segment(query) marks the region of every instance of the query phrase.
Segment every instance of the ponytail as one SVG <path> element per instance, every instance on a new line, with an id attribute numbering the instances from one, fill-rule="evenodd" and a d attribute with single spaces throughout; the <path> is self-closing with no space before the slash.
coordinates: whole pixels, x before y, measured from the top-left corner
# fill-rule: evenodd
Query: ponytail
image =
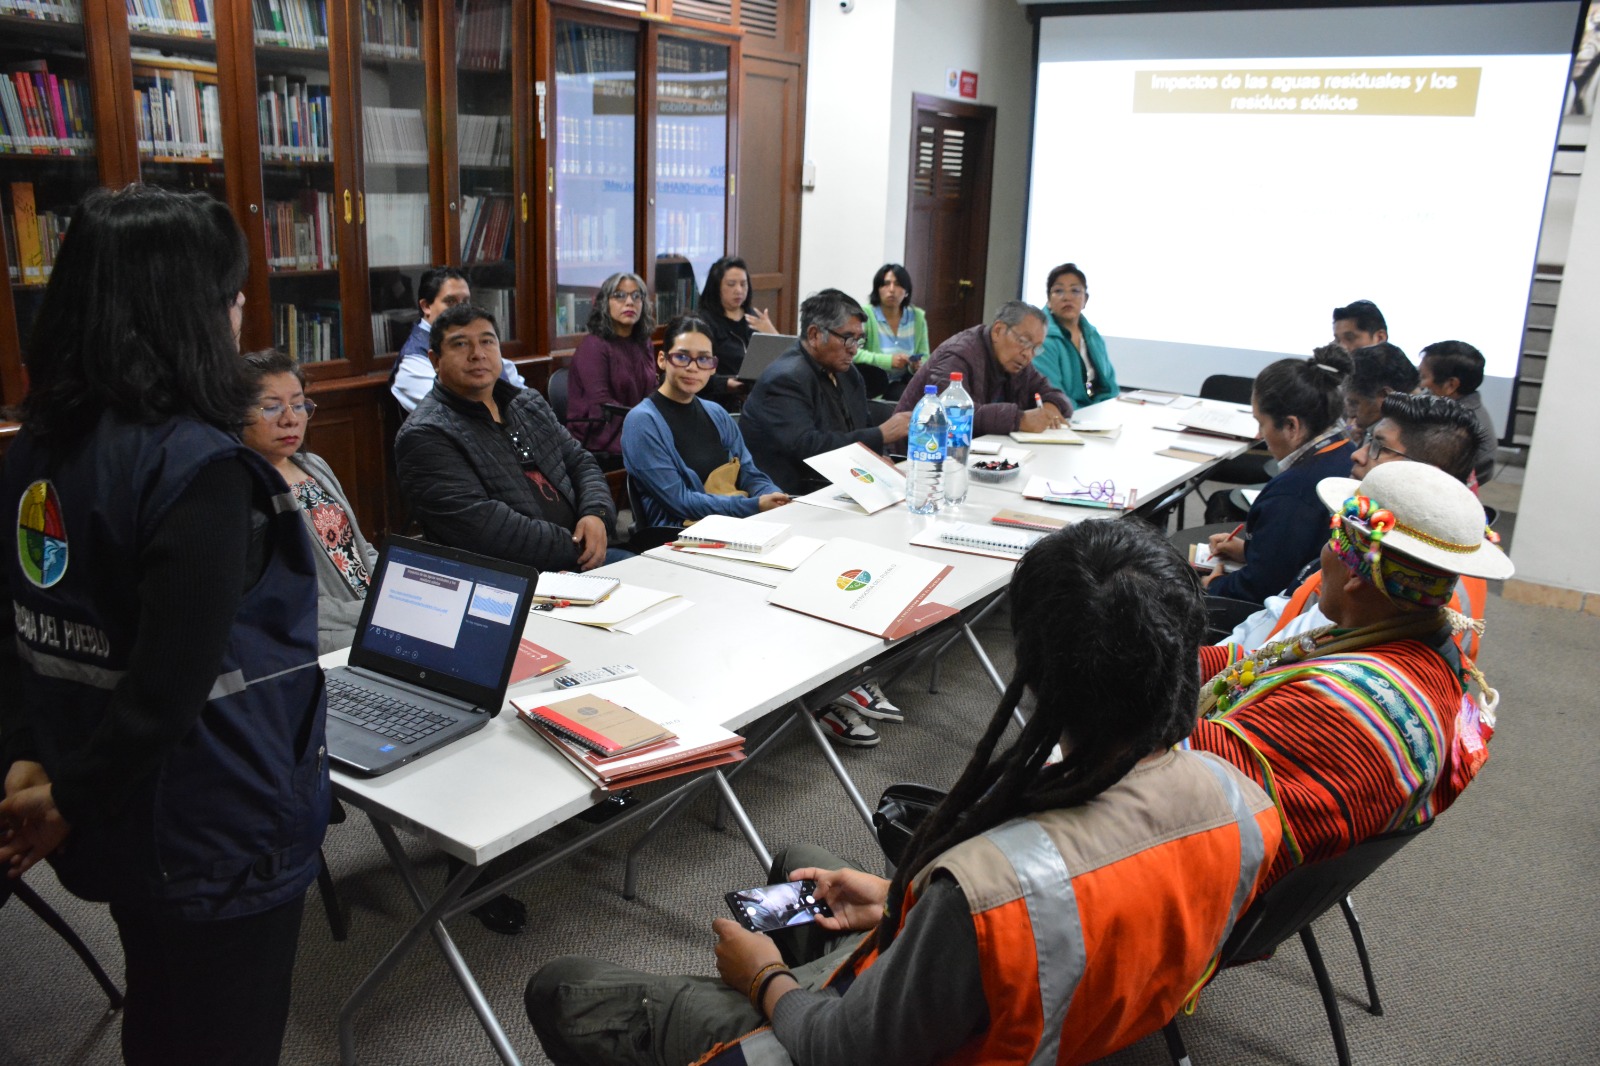
<path id="1" fill-rule="evenodd" d="M 1256 376 L 1253 391 L 1254 405 L 1280 428 L 1290 416 L 1297 417 L 1313 439 L 1319 436 L 1339 420 L 1343 407 L 1341 389 L 1352 369 L 1351 357 L 1337 344 L 1318 347 L 1308 359 L 1281 359 L 1270 364 Z"/>

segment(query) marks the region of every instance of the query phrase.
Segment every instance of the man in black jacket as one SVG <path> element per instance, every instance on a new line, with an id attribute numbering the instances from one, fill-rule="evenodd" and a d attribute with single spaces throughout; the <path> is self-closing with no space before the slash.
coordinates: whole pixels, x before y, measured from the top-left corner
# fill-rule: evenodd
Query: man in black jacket
<path id="1" fill-rule="evenodd" d="M 767 474 L 788 494 L 801 494 L 823 486 L 827 482 L 803 462 L 805 458 L 858 442 L 882 454 L 886 445 L 906 440 L 910 413 L 897 413 L 879 425 L 871 422 L 865 384 L 853 361 L 863 342 L 865 313 L 856 301 L 838 289 L 825 289 L 807 298 L 800 307 L 801 336 L 797 344 L 767 368 L 752 389 L 742 411 L 740 429 L 757 467 Z"/>
<path id="2" fill-rule="evenodd" d="M 397 471 L 404 494 L 427 536 L 441 543 L 549 570 L 591 569 L 608 561 L 608 536 L 616 517 L 607 482 L 595 459 L 572 438 L 536 389 L 520 389 L 500 379 L 502 363 L 495 320 L 487 310 L 470 304 L 450 308 L 435 319 L 430 337 L 439 379 L 403 425 L 395 440 Z"/>

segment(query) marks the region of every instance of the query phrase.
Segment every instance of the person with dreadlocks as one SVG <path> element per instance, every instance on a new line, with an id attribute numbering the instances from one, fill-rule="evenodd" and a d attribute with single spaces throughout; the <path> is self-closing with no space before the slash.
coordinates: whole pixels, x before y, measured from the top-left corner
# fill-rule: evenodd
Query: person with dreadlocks
<path id="1" fill-rule="evenodd" d="M 892 882 L 849 867 L 818 849 L 792 848 L 774 863 L 773 881 L 809 877 L 834 914 L 818 924 L 841 937 L 820 957 L 784 962 L 778 943 L 726 919 L 716 920 L 718 980 L 706 977 L 656 977 L 585 958 L 556 959 L 532 977 L 524 997 L 531 1022 L 553 1063 L 967 1063 L 1088 1062 L 1132 1043 L 1167 1023 L 1204 976 L 1279 846 L 1279 822 L 1266 795 L 1235 768 L 1215 756 L 1171 750 L 1193 728 L 1199 688 L 1194 659 L 1206 617 L 1196 576 L 1160 533 L 1140 522 L 1085 522 L 1045 538 L 1024 556 L 1011 583 L 1016 672 L 952 792 L 918 829 Z M 1063 642 L 1053 621 L 1072 614 L 1097 619 L 1093 634 Z M 1028 696 L 1032 713 L 1014 744 L 996 754 L 1014 710 Z"/>
<path id="2" fill-rule="evenodd" d="M 1321 552 L 1321 609 L 1332 624 L 1245 652 L 1231 644 L 1201 649 L 1201 716 L 1184 747 L 1218 753 L 1268 789 L 1282 818 L 1284 847 L 1271 867 L 1272 882 L 1300 863 L 1329 858 L 1371 837 L 1428 820 L 1451 803 L 1484 757 L 1458 727 L 1465 676 L 1476 680 L 1491 712 L 1497 697 L 1452 637 L 1473 621 L 1446 607 L 1460 577 L 1509 578 L 1513 566 L 1484 525 L 1484 510 L 1470 490 L 1446 472 L 1421 462 L 1391 462 L 1373 466 L 1364 479 L 1328 478 L 1317 484 L 1318 495 L 1333 514 L 1331 535 Z"/>

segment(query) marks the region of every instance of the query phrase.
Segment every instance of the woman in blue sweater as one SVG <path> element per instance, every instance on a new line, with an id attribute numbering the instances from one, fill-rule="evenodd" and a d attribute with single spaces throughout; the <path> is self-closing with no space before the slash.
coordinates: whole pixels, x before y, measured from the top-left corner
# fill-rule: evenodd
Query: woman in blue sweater
<path id="1" fill-rule="evenodd" d="M 1351 367 L 1349 356 L 1334 344 L 1316 350 L 1310 359 L 1283 359 L 1270 364 L 1255 378 L 1251 407 L 1269 451 L 1281 469 L 1266 485 L 1248 512 L 1242 537 L 1220 534 L 1210 538 L 1213 554 L 1245 565 L 1229 575 L 1220 566 L 1204 580 L 1209 594 L 1260 603 L 1268 596 L 1293 586 L 1300 570 L 1317 557 L 1327 534 L 1327 514 L 1315 491 L 1323 477 L 1349 477 L 1354 448 L 1343 432 L 1339 419 L 1343 408 L 1341 386 Z"/>
<path id="2" fill-rule="evenodd" d="M 741 518 L 788 503 L 790 498 L 755 466 L 734 422 L 720 405 L 697 397 L 718 369 L 710 325 L 694 313 L 672 320 L 664 334 L 661 352 L 655 357 L 663 378 L 660 387 L 630 411 L 624 420 L 621 439 L 624 463 L 637 488 L 642 513 L 634 518 L 643 525 L 679 525 L 717 513 Z"/>

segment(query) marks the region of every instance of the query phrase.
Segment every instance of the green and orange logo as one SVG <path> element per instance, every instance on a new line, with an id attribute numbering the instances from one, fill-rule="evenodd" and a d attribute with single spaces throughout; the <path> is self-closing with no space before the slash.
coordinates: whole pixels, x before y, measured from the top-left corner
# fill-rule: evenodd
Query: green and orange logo
<path id="1" fill-rule="evenodd" d="M 867 586 L 872 581 L 872 574 L 862 569 L 852 569 L 844 572 L 836 578 L 836 584 L 839 589 L 849 592 L 857 591 Z"/>
<path id="2" fill-rule="evenodd" d="M 865 484 L 871 484 L 875 482 L 875 478 L 871 473 L 864 469 L 859 467 L 851 467 L 850 472 L 851 476 Z"/>
<path id="3" fill-rule="evenodd" d="M 66 572 L 68 561 L 68 543 L 57 492 L 48 480 L 39 480 L 29 485 L 22 495 L 18 515 L 18 556 L 23 572 L 32 583 L 41 588 L 48 588 L 60 581 Z"/>

